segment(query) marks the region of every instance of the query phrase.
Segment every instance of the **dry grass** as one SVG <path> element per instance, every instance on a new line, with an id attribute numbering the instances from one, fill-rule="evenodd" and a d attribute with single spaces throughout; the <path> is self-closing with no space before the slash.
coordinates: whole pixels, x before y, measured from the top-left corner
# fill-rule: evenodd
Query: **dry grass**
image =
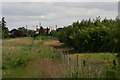
<path id="1" fill-rule="evenodd" d="M 21 68 L 19 69 L 15 68 L 13 69 L 15 70 L 9 69 L 2 72 L 7 72 L 7 73 L 11 72 L 11 74 L 10 75 L 6 75 L 4 76 L 8 78 L 11 77 L 15 77 L 20 78 L 19 77 L 25 78 L 29 77 L 27 78 L 64 78 L 69 77 L 67 78 L 75 77 L 76 79 L 76 72 L 80 73 L 78 77 L 82 78 L 86 78 L 86 77 L 90 78 L 94 78 L 101 77 L 102 73 L 106 68 L 105 68 L 106 66 L 108 67 L 112 65 L 107 65 L 105 64 L 111 62 L 112 62 L 113 58 L 114 60 L 115 58 L 111 53 L 110 55 L 105 53 L 101 54 L 88 54 L 90 53 L 83 54 L 85 53 L 77 54 L 73 54 L 66 56 L 66 60 L 62 60 L 61 58 L 55 57 L 57 56 L 52 54 L 58 54 L 56 52 L 62 50 L 67 49 L 66 46 L 65 46 L 57 40 L 44 40 L 42 44 L 41 41 L 42 40 L 34 40 L 34 42 L 32 38 L 17 38 L 13 39 L 7 39 L 3 40 L 3 53 L 5 57 L 5 59 L 7 62 L 5 54 L 6 55 L 10 56 L 10 58 L 14 58 L 14 55 L 23 53 L 30 53 L 27 56 L 30 61 L 26 67 L 24 68 L 19 67 Z M 79 66 L 76 66 L 77 61 L 76 56 L 79 55 L 79 59 L 78 61 Z M 83 61 L 84 59 L 86 63 L 84 67 Z M 24 57 L 24 54 L 22 58 L 26 58 L 26 56 L 25 57 Z M 69 58 L 71 58 L 71 61 L 69 61 Z M 55 50 L 56 48 L 56 50 L 55 53 L 53 51 Z M 31 45 L 33 46 L 28 46 Z M 50 56 L 53 55 L 52 57 Z M 15 76 L 14 75 L 15 73 Z"/>
<path id="2" fill-rule="evenodd" d="M 33 66 L 34 64 L 36 68 L 41 72 L 42 70 L 42 72 L 44 76 L 44 77 L 51 78 L 60 78 L 65 77 L 65 74 L 67 70 L 66 71 L 67 67 L 66 69 L 67 65 L 65 63 L 60 61 L 61 60 L 55 59 L 49 59 L 41 58 L 43 59 L 38 59 L 34 62 Z"/>
<path id="3" fill-rule="evenodd" d="M 25 78 L 29 77 L 27 78 L 40 78 L 42 77 L 47 78 L 45 77 L 52 78 L 60 78 L 65 76 L 65 73 L 67 68 L 65 63 L 61 61 L 61 59 L 55 56 L 58 54 L 55 55 L 52 51 L 53 48 L 49 46 L 45 45 L 42 42 L 41 44 L 41 40 L 34 40 L 34 42 L 32 38 L 16 38 L 14 39 L 7 39 L 3 40 L 3 59 L 5 64 L 4 65 L 6 69 L 3 70 L 4 73 L 11 73 L 9 74 L 4 74 L 4 77 L 10 78 L 14 78 L 14 77 L 18 78 L 20 77 Z M 24 57 L 25 59 L 26 57 L 31 59 L 28 60 L 30 60 L 25 68 L 22 68 L 18 65 L 19 68 L 14 68 L 14 69 L 9 67 L 9 63 L 8 66 L 6 62 L 10 62 L 7 59 L 9 58 L 14 60 L 15 59 L 20 58 L 21 61 L 24 61 Z M 26 56 L 26 53 L 30 53 L 28 54 Z M 20 57 L 18 54 L 22 55 Z M 55 59 L 51 59 L 54 57 L 55 57 Z M 33 46 L 28 46 L 31 45 Z M 17 58 L 17 54 L 18 56 Z M 45 58 L 42 58 L 43 57 Z M 21 70 L 22 69 L 24 70 Z M 19 76 L 20 75 L 22 76 Z"/>
<path id="4" fill-rule="evenodd" d="M 68 51 L 73 50 L 73 49 L 65 45 L 58 40 L 53 39 L 49 40 L 51 39 L 47 40 L 44 40 L 43 42 L 45 45 L 53 47 L 55 51 Z"/>
<path id="5" fill-rule="evenodd" d="M 8 39 L 4 39 L 2 42 L 2 46 L 5 47 L 10 47 L 15 45 L 24 44 L 31 44 L 33 40 L 32 38 L 26 37 L 24 38 L 18 38 Z"/>
<path id="6" fill-rule="evenodd" d="M 21 50 L 24 46 L 22 45 L 27 45 L 32 44 L 33 39 L 31 38 L 15 38 L 13 39 L 4 39 L 2 42 L 2 54 L 7 54 L 5 55 L 10 54 L 16 54 L 21 52 L 23 50 Z"/>
<path id="7" fill-rule="evenodd" d="M 54 46 L 59 46 L 64 44 L 61 43 L 57 40 L 45 40 L 43 41 L 45 45 Z"/>

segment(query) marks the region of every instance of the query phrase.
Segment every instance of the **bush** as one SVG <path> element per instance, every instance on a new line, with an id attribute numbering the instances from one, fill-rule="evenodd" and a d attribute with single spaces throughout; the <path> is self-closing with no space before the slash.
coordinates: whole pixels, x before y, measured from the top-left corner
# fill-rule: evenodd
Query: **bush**
<path id="1" fill-rule="evenodd" d="M 86 20 L 81 21 L 81 23 L 77 21 L 78 22 L 75 22 L 71 25 L 65 27 L 60 31 L 58 37 L 59 35 L 59 40 L 64 43 L 70 46 L 74 47 L 74 49 L 80 52 L 120 52 L 119 48 L 120 46 L 120 44 L 118 40 L 119 34 L 118 23 L 120 20 L 116 18 L 115 20 L 109 20 L 105 19 L 102 21 L 101 22 L 99 18 L 97 18 L 96 21 L 92 21 L 89 19 L 88 21 Z"/>
<path id="2" fill-rule="evenodd" d="M 59 32 L 58 33 L 58 38 L 60 41 L 61 42 L 62 42 L 70 46 L 72 46 L 73 42 L 71 38 L 68 36 L 70 36 L 73 31 L 74 33 L 73 28 L 74 27 L 69 26 L 64 28 Z"/>

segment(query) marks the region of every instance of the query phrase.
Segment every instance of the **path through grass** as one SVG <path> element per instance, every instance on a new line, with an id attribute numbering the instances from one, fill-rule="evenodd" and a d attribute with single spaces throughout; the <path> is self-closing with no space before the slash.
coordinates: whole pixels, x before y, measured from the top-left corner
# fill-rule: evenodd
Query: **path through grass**
<path id="1" fill-rule="evenodd" d="M 3 59 L 3 63 L 2 67 L 3 71 L 3 78 L 36 78 L 53 77 L 59 77 L 63 76 L 63 71 L 61 74 L 59 69 L 56 67 L 60 67 L 62 71 L 65 67 L 60 66 L 63 65 L 65 64 L 58 58 L 60 58 L 60 54 L 57 54 L 53 53 L 53 48 L 48 46 L 44 45 L 41 40 L 37 39 L 27 38 L 16 38 L 14 39 L 7 39 L 3 40 L 3 53 L 2 51 Z M 52 70 L 54 70 L 54 73 L 51 73 Z M 55 68 L 57 69 L 54 69 Z M 48 74 L 50 75 L 47 75 Z"/>
<path id="2" fill-rule="evenodd" d="M 69 66 L 68 69 L 69 69 L 68 72 L 69 75 L 66 77 L 73 78 L 119 78 L 118 63 L 118 59 L 116 57 L 117 54 L 115 53 L 77 53 L 72 49 L 74 48 L 69 48 L 65 46 L 65 45 L 61 43 L 57 40 L 48 40 L 44 42 L 47 45 L 54 47 L 57 50 L 55 51 L 59 51 L 63 53 L 63 57 L 62 58 L 66 61 Z"/>
<path id="3" fill-rule="evenodd" d="M 62 43 L 55 39 L 49 39 L 41 40 L 40 38 L 32 39 L 34 38 L 25 37 L 27 38 L 23 38 L 5 39 L 3 41 L 2 47 L 3 53 L 2 51 L 3 58 L 3 62 L 2 67 L 3 75 L 2 73 L 3 78 L 117 78 L 118 72 L 117 70 L 118 62 L 116 58 L 116 54 L 110 53 L 76 53 L 73 50 L 73 48 L 70 48 L 66 46 Z M 71 55 L 71 53 L 70 51 L 73 51 Z"/>

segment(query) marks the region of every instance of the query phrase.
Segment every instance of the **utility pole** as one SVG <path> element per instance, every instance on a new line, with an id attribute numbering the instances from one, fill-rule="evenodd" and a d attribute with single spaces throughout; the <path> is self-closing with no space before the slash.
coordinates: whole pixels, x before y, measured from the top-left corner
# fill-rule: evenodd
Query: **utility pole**
<path id="1" fill-rule="evenodd" d="M 41 22 L 39 22 L 39 27 L 41 27 Z"/>
<path id="2" fill-rule="evenodd" d="M 57 26 L 56 24 L 56 28 L 57 30 Z"/>
<path id="3" fill-rule="evenodd" d="M 26 24 L 26 28 L 27 30 L 27 26 Z"/>
<path id="4" fill-rule="evenodd" d="M 26 27 L 26 31 L 28 31 L 27 28 L 27 24 Z M 26 36 L 29 36 L 27 32 Z"/>

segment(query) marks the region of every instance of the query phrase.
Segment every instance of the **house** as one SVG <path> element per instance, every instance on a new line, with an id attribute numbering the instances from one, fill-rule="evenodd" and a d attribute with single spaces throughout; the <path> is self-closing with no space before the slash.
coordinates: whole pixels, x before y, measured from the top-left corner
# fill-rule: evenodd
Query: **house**
<path id="1" fill-rule="evenodd" d="M 64 28 L 57 28 L 56 30 L 57 32 L 62 30 Z"/>
<path id="2" fill-rule="evenodd" d="M 18 37 L 22 36 L 23 32 L 19 30 L 16 29 L 12 29 L 9 33 L 10 37 Z"/>
<path id="3" fill-rule="evenodd" d="M 50 34 L 51 30 L 50 28 L 43 28 L 43 29 L 46 34 L 48 30 L 48 34 Z M 36 29 L 36 33 L 37 35 L 40 31 L 40 29 Z"/>
<path id="4" fill-rule="evenodd" d="M 9 35 L 13 34 L 17 29 L 11 29 L 13 30 L 9 31 Z"/>

